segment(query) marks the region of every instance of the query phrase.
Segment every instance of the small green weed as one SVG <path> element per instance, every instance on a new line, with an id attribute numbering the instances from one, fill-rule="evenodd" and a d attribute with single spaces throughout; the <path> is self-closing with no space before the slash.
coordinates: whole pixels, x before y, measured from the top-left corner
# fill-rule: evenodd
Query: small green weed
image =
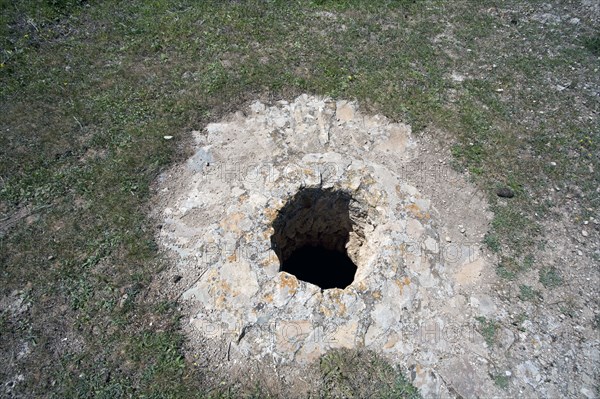
<path id="1" fill-rule="evenodd" d="M 519 293 L 519 298 L 523 301 L 532 301 L 540 298 L 541 294 L 530 286 L 526 285 L 520 285 L 519 288 L 520 292 Z"/>
<path id="2" fill-rule="evenodd" d="M 483 337 L 488 347 L 492 347 L 494 343 L 498 328 L 498 324 L 492 320 L 488 320 L 484 317 L 480 316 L 475 319 L 479 322 L 479 330 Z"/>
<path id="3" fill-rule="evenodd" d="M 392 367 L 388 362 L 371 351 L 342 349 L 330 351 L 319 359 L 324 388 L 323 397 L 359 397 L 415 399 L 420 398 L 418 391 L 397 368 Z"/>
<path id="4" fill-rule="evenodd" d="M 539 270 L 539 280 L 546 288 L 550 288 L 557 287 L 561 285 L 563 281 L 559 271 L 554 267 L 547 267 Z"/>
<path id="5" fill-rule="evenodd" d="M 489 232 L 485 234 L 484 241 L 484 242 L 487 246 L 492 252 L 499 252 L 501 247 L 500 246 L 500 242 L 497 235 Z"/>
<path id="6" fill-rule="evenodd" d="M 590 51 L 593 55 L 598 56 L 600 56 L 600 33 L 596 33 L 594 36 L 588 37 L 587 37 L 583 40 L 583 44 L 586 49 Z"/>
<path id="7" fill-rule="evenodd" d="M 500 387 L 500 388 L 505 390 L 508 388 L 510 380 L 508 376 L 502 375 L 496 375 L 492 377 L 492 378 L 496 386 Z"/>

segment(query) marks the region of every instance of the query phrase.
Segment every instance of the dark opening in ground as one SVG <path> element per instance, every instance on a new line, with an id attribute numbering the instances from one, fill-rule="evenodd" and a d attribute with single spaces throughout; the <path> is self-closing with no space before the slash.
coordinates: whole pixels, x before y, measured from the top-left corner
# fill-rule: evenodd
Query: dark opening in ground
<path id="1" fill-rule="evenodd" d="M 280 271 L 284 271 L 294 275 L 299 279 L 316 285 L 323 289 L 336 288 L 344 288 L 353 282 L 357 268 L 346 252 L 346 247 L 352 227 L 349 213 L 350 195 L 342 191 L 313 188 L 306 188 L 298 192 L 281 210 L 273 223 L 274 233 L 271 237 L 272 246 L 280 261 Z"/>

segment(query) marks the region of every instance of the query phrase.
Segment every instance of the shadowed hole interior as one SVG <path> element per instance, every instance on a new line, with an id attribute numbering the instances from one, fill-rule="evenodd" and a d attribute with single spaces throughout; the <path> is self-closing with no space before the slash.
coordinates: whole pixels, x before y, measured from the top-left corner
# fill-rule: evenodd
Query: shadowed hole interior
<path id="1" fill-rule="evenodd" d="M 352 227 L 349 211 L 351 196 L 344 191 L 318 188 L 306 188 L 299 191 L 281 210 L 273 223 L 274 233 L 271 237 L 272 247 L 280 260 L 280 271 L 284 271 L 294 275 L 299 279 L 317 285 L 322 289 L 337 288 L 344 288 L 353 282 L 357 267 L 346 253 L 346 247 Z"/>

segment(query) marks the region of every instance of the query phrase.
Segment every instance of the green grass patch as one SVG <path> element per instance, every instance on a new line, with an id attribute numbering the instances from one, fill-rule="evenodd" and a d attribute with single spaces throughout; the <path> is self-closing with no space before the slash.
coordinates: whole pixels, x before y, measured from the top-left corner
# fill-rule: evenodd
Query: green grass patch
<path id="1" fill-rule="evenodd" d="M 531 286 L 525 285 L 524 284 L 519 286 L 519 298 L 523 301 L 533 301 L 538 299 L 542 296 L 541 295 L 538 291 L 534 290 Z"/>
<path id="2" fill-rule="evenodd" d="M 593 36 L 587 37 L 583 39 L 583 44 L 587 50 L 589 50 L 592 54 L 596 56 L 600 56 L 600 33 L 597 33 Z"/>
<path id="3" fill-rule="evenodd" d="M 521 260 L 510 257 L 502 257 L 496 269 L 497 274 L 501 277 L 508 280 L 513 280 L 517 278 L 522 272 L 529 270 L 532 266 L 534 261 L 532 255 L 527 255 Z"/>
<path id="4" fill-rule="evenodd" d="M 320 359 L 320 369 L 323 380 L 324 389 L 320 396 L 325 398 L 344 397 L 363 397 L 416 399 L 421 397 L 415 387 L 409 382 L 401 371 L 391 366 L 381 357 L 370 351 L 342 350 L 330 351 Z"/>
<path id="5" fill-rule="evenodd" d="M 493 252 L 499 252 L 501 248 L 500 243 L 498 236 L 493 233 L 488 232 L 484 237 L 484 242 L 488 248 L 489 249 Z"/>
<path id="6" fill-rule="evenodd" d="M 505 390 L 508 388 L 510 381 L 509 377 L 508 377 L 504 375 L 496 375 L 492 377 L 495 385 Z"/>
<path id="7" fill-rule="evenodd" d="M 539 281 L 547 288 L 554 288 L 562 285 L 563 279 L 560 273 L 557 268 L 551 267 L 545 267 L 539 271 Z"/>
<path id="8" fill-rule="evenodd" d="M 476 319 L 479 323 L 479 331 L 482 335 L 488 347 L 492 347 L 494 344 L 496 336 L 499 326 L 494 320 L 489 320 L 484 317 L 476 317 Z"/>

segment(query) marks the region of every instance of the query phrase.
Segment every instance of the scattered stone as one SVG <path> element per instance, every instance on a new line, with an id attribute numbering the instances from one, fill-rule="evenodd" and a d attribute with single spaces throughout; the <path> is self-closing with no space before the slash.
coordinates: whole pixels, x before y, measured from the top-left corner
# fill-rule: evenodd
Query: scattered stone
<path id="1" fill-rule="evenodd" d="M 530 385 L 534 388 L 538 386 L 542 379 L 538 369 L 530 360 L 525 362 L 518 365 L 516 370 L 517 376 L 523 380 L 526 383 Z"/>
<path id="2" fill-rule="evenodd" d="M 458 83 L 460 83 L 464 81 L 465 80 L 465 76 L 460 74 L 456 72 L 453 72 L 451 76 L 452 80 Z"/>
<path id="3" fill-rule="evenodd" d="M 171 140 L 173 137 L 174 136 L 166 135 L 163 137 L 165 140 Z"/>
<path id="4" fill-rule="evenodd" d="M 119 308 L 123 308 L 127 302 L 128 298 L 129 300 L 129 296 L 126 292 L 121 298 L 119 301 L 119 305 L 118 303 Z M 63 341 L 66 341 L 67 339 L 68 338 L 64 338 Z"/>
<path id="5" fill-rule="evenodd" d="M 447 362 L 446 367 L 443 369 L 442 374 L 445 380 L 450 383 L 457 394 L 456 396 L 465 398 L 490 397 L 489 393 L 486 394 L 486 385 L 489 385 L 489 381 L 476 370 L 477 368 L 467 356 L 462 357 L 458 357 Z"/>
<path id="6" fill-rule="evenodd" d="M 560 15 L 556 15 L 551 13 L 546 12 L 548 13 L 540 13 L 534 14 L 531 18 L 531 19 L 539 22 L 545 24 L 556 24 L 560 23 L 562 19 Z"/>
<path id="7" fill-rule="evenodd" d="M 505 187 L 498 189 L 497 192 L 496 192 L 499 197 L 506 198 L 512 198 L 514 197 L 514 193 L 511 189 L 507 187 Z"/>
<path id="8" fill-rule="evenodd" d="M 511 330 L 508 329 L 503 327 L 498 334 L 498 336 L 499 346 L 505 351 L 510 349 L 513 344 L 515 340 L 515 337 Z"/>
<path id="9" fill-rule="evenodd" d="M 470 302 L 473 307 L 478 309 L 479 314 L 486 316 L 492 316 L 496 313 L 497 308 L 493 300 L 490 296 L 483 294 L 478 295 L 470 297 Z"/>
<path id="10" fill-rule="evenodd" d="M 587 237 L 589 236 L 589 234 L 586 230 L 582 230 L 581 232 L 582 236 Z"/>
<path id="11" fill-rule="evenodd" d="M 182 278 L 182 276 L 178 275 L 174 275 L 172 279 L 173 283 L 178 283 Z"/>

